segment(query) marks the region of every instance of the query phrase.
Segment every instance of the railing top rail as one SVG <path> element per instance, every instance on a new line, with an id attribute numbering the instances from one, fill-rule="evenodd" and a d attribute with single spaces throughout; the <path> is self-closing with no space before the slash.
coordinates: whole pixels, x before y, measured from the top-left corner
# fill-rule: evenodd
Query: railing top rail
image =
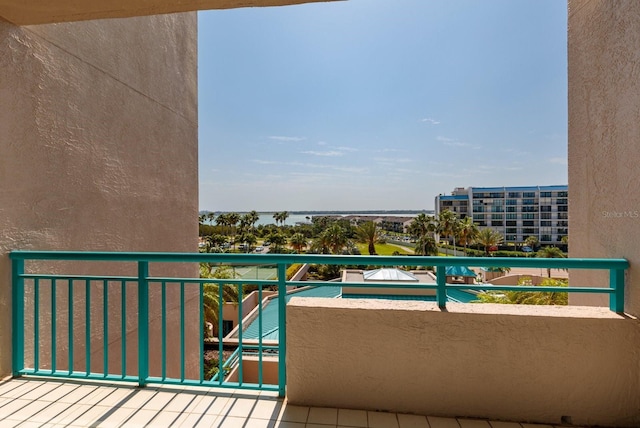
<path id="1" fill-rule="evenodd" d="M 491 257 L 450 257 L 428 256 L 376 256 L 301 254 L 259 254 L 237 253 L 184 253 L 162 252 L 106 252 L 84 251 L 46 251 L 14 250 L 9 255 L 12 260 L 104 261 L 135 262 L 141 261 L 154 262 L 205 262 L 252 265 L 306 263 L 342 265 L 387 265 L 460 266 L 511 267 L 555 268 L 560 269 L 574 268 L 583 269 L 627 269 L 630 263 L 624 258 L 609 259 L 599 258 L 545 258 Z"/>

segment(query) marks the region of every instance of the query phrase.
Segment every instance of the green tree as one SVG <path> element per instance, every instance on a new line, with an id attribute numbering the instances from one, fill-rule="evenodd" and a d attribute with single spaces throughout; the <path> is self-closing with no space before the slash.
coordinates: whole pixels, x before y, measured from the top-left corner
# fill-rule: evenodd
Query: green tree
<path id="1" fill-rule="evenodd" d="M 228 226 L 230 227 L 231 237 L 233 242 L 234 250 L 235 248 L 235 239 L 237 231 L 237 226 L 240 220 L 240 216 L 237 212 L 232 212 L 227 214 L 227 220 Z"/>
<path id="2" fill-rule="evenodd" d="M 283 211 L 281 212 L 277 212 L 273 214 L 273 217 L 276 222 L 277 226 L 281 224 L 283 227 L 285 223 L 287 218 L 289 217 L 289 213 L 287 211 Z"/>
<path id="3" fill-rule="evenodd" d="M 435 240 L 433 236 L 429 234 L 425 234 L 417 238 L 415 246 L 415 254 L 418 255 L 429 256 L 438 254 L 438 248 Z"/>
<path id="4" fill-rule="evenodd" d="M 491 247 L 500 245 L 503 241 L 503 237 L 500 233 L 489 228 L 484 229 L 480 230 L 476 239 L 476 242 L 480 244 L 484 247 L 485 256 L 489 256 Z"/>
<path id="5" fill-rule="evenodd" d="M 539 241 L 537 237 L 535 236 L 528 236 L 524 241 L 525 244 L 535 250 L 537 247 L 539 243 Z"/>
<path id="6" fill-rule="evenodd" d="M 280 232 L 273 232 L 268 235 L 266 239 L 272 244 L 270 251 L 272 253 L 282 253 L 284 247 L 287 243 L 286 236 Z"/>
<path id="7" fill-rule="evenodd" d="M 467 246 L 474 243 L 478 236 L 479 232 L 477 225 L 473 222 L 472 218 L 467 216 L 459 222 L 458 234 L 459 238 L 459 243 L 462 243 L 464 247 L 464 254 L 466 257 L 467 250 Z"/>
<path id="8" fill-rule="evenodd" d="M 456 214 L 452 211 L 447 209 L 448 210 L 441 211 L 438 218 L 438 232 L 448 238 L 453 237 L 454 254 L 455 256 L 456 237 L 458 233 L 459 225 L 459 220 Z"/>
<path id="9" fill-rule="evenodd" d="M 214 234 L 205 237 L 205 250 L 207 253 L 218 252 L 226 241 L 226 237 L 218 234 Z"/>
<path id="10" fill-rule="evenodd" d="M 303 233 L 297 232 L 292 235 L 289 241 L 292 247 L 298 252 L 300 252 L 306 247 L 307 243 L 307 239 Z"/>
<path id="11" fill-rule="evenodd" d="M 377 225 L 374 221 L 367 221 L 360 224 L 356 229 L 356 234 L 358 242 L 362 242 L 368 244 L 368 251 L 370 255 L 377 255 L 375 245 L 379 240 L 379 229 Z"/>
<path id="12" fill-rule="evenodd" d="M 220 305 L 220 296 L 221 292 L 223 302 L 238 303 L 238 285 L 227 284 L 205 283 L 203 286 L 203 299 L 204 321 L 210 323 L 213 327 L 213 336 L 219 336 L 219 317 L 221 310 Z M 222 266 L 218 267 L 214 270 L 209 264 L 203 263 L 200 267 L 200 272 L 201 278 L 230 279 L 236 278 L 234 272 L 229 266 Z"/>
<path id="13" fill-rule="evenodd" d="M 565 258 L 566 256 L 563 251 L 554 246 L 549 246 L 541 248 L 537 253 L 535 257 L 542 258 Z M 551 278 L 551 268 L 547 268 L 548 278 Z"/>
<path id="14" fill-rule="evenodd" d="M 344 228 L 337 223 L 335 223 L 330 226 L 322 233 L 326 241 L 328 247 L 332 254 L 341 254 L 344 248 L 348 246 L 349 240 L 346 232 Z"/>

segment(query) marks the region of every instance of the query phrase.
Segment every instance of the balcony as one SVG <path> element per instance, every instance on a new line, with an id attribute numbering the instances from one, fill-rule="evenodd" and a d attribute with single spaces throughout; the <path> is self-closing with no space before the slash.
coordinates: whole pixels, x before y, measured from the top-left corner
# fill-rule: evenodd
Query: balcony
<path id="1" fill-rule="evenodd" d="M 340 412 L 356 409 L 370 421 L 388 417 L 397 424 L 413 415 L 436 415 L 455 419 L 428 419 L 432 426 L 476 419 L 558 424 L 636 426 L 640 420 L 637 409 L 639 381 L 637 362 L 625 343 L 638 343 L 638 322 L 624 315 L 624 273 L 629 264 L 624 259 L 566 259 L 399 257 L 295 255 L 54 252 L 16 251 L 11 253 L 13 285 L 13 373 L 18 378 L 0 386 L 7 412 L 25 400 L 39 399 L 37 403 L 9 413 L 19 418 L 27 412 L 45 412 L 49 388 L 72 393 L 72 397 L 85 397 L 86 388 L 113 391 L 106 395 L 123 396 L 113 412 L 125 418 L 154 417 L 139 401 L 138 394 L 160 411 L 166 403 L 226 399 L 228 414 L 222 409 L 214 416 L 252 418 L 254 409 L 273 406 L 266 420 L 274 427 L 287 411 L 306 413 L 305 423 L 312 423 L 316 414 L 332 413 L 330 424 L 338 424 Z M 601 293 L 609 296 L 610 308 L 544 307 L 452 303 L 450 294 L 485 289 L 487 285 L 447 284 L 445 266 L 479 265 L 510 267 L 538 267 L 609 272 L 609 282 L 599 287 L 549 287 L 549 292 Z M 435 283 L 352 283 L 348 286 L 430 291 L 434 298 L 413 300 L 295 297 L 286 290 L 298 287 L 337 287 L 335 282 L 286 281 L 286 267 L 296 262 L 349 266 L 436 266 Z M 223 336 L 224 301 L 218 300 L 218 332 L 212 351 L 219 356 L 214 376 L 205 376 L 204 351 L 204 284 L 225 284 L 239 288 L 235 340 Z M 205 279 L 155 274 L 173 266 L 186 272 L 201 262 L 250 267 L 256 271 L 266 267 L 277 272 L 277 279 Z M 253 318 L 246 316 L 240 284 L 254 285 L 260 304 L 253 308 Z M 78 399 L 70 403 L 54 400 L 63 415 L 76 411 L 63 405 L 85 409 L 109 404 Z M 540 287 L 500 286 L 501 290 L 540 291 Z M 112 412 L 97 414 L 95 422 L 113 422 Z M 267 311 L 275 311 L 276 327 L 267 324 Z M 267 287 L 278 290 L 265 307 Z M 174 417 L 194 417 L 187 406 Z M 259 333 L 248 338 L 249 324 Z M 198 417 L 208 418 L 214 414 L 208 409 Z M 129 275 L 106 274 L 129 270 Z M 156 405 L 151 397 L 165 397 Z M 14 395 L 20 387 L 26 395 Z"/>

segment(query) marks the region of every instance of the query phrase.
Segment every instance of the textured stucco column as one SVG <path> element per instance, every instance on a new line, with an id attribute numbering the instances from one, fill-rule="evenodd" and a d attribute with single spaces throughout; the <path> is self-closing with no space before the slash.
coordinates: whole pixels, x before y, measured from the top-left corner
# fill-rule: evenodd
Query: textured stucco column
<path id="1" fill-rule="evenodd" d="M 13 249 L 131 251 L 197 251 L 198 178 L 197 171 L 197 24 L 195 13 L 151 17 L 20 27 L 0 20 L 0 228 L 0 375 L 10 374 L 11 364 L 11 294 L 8 252 Z M 80 272 L 135 274 L 135 266 L 115 266 L 110 269 L 72 266 Z M 197 275 L 197 267 L 163 266 L 164 274 Z M 91 348 L 101 350 L 100 338 L 95 337 Z M 196 319 L 189 331 L 196 334 L 199 327 Z M 136 307 L 130 307 L 130 318 L 135 321 Z"/>
<path id="2" fill-rule="evenodd" d="M 569 0 L 568 66 L 569 70 L 569 129 L 570 247 L 570 257 L 624 257 L 632 264 L 627 277 L 626 312 L 640 316 L 640 56 L 640 3 L 636 0 L 601 0 L 583 1 Z M 571 283 L 578 285 L 608 284 L 606 274 L 594 275 L 590 272 L 570 271 Z M 608 305 L 605 297 L 583 296 L 571 297 L 570 303 L 579 305 L 590 304 Z"/>

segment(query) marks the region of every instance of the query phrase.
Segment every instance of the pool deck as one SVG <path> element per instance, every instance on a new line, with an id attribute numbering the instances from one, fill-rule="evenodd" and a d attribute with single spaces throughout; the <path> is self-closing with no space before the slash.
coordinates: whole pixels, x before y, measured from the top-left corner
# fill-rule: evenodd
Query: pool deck
<path id="1" fill-rule="evenodd" d="M 217 389 L 153 386 L 142 388 L 129 384 L 107 382 L 50 380 L 41 378 L 19 378 L 0 382 L 0 427 L 231 427 L 326 428 L 330 427 L 393 428 L 557 428 L 550 425 L 533 424 L 467 419 L 462 419 L 345 409 L 306 407 L 289 405 L 285 399 L 278 398 L 275 393 Z"/>

